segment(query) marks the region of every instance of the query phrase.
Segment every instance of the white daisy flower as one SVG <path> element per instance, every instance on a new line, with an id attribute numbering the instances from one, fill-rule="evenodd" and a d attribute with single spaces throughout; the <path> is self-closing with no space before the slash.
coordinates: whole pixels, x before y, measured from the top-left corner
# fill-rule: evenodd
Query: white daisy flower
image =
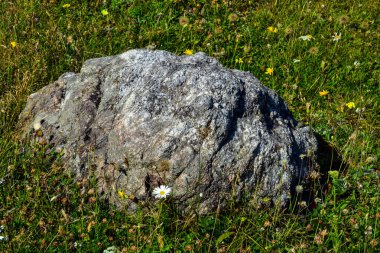
<path id="1" fill-rule="evenodd" d="M 170 194 L 171 190 L 171 188 L 167 186 L 163 185 L 162 185 L 158 187 L 157 187 L 152 191 L 154 192 L 152 192 L 156 199 L 157 198 L 165 198 Z"/>
<path id="2" fill-rule="evenodd" d="M 339 41 L 341 38 L 341 32 L 340 34 L 334 33 L 334 35 L 332 35 L 333 41 Z"/>

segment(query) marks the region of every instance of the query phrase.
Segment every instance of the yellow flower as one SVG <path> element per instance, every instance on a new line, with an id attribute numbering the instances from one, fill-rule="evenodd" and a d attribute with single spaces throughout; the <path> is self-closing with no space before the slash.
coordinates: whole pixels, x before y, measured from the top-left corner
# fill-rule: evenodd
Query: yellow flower
<path id="1" fill-rule="evenodd" d="M 107 10 L 103 9 L 104 10 L 101 10 L 102 15 L 105 16 L 109 14 Z"/>
<path id="2" fill-rule="evenodd" d="M 339 171 L 333 170 L 332 171 L 328 171 L 329 176 L 334 179 L 338 178 L 339 174 Z"/>
<path id="3" fill-rule="evenodd" d="M 65 4 L 61 7 L 65 8 L 69 8 L 71 5 L 69 4 Z"/>
<path id="4" fill-rule="evenodd" d="M 243 59 L 241 58 L 237 58 L 236 57 L 235 62 L 241 64 L 243 63 Z"/>
<path id="5" fill-rule="evenodd" d="M 322 96 L 326 96 L 329 92 L 326 90 L 321 90 L 323 91 L 319 91 L 319 95 Z"/>
<path id="6" fill-rule="evenodd" d="M 272 26 L 270 26 L 267 28 L 268 32 L 270 32 L 277 33 L 278 31 L 278 29 Z"/>
<path id="7" fill-rule="evenodd" d="M 269 197 L 265 197 L 261 200 L 265 203 L 266 203 L 270 202 L 270 198 Z"/>
<path id="8" fill-rule="evenodd" d="M 120 198 L 124 199 L 125 195 L 126 194 L 122 191 L 120 190 L 119 189 L 118 194 L 120 197 Z"/>
<path id="9" fill-rule="evenodd" d="M 184 54 L 188 55 L 192 55 L 193 53 L 193 51 L 189 49 L 186 49 L 184 52 Z"/>
<path id="10" fill-rule="evenodd" d="M 266 70 L 265 74 L 272 75 L 274 71 L 274 69 L 272 68 L 266 68 Z"/>
<path id="11" fill-rule="evenodd" d="M 351 109 L 356 107 L 354 102 L 349 102 L 345 104 L 347 105 L 346 106 L 350 109 Z"/>
<path id="12" fill-rule="evenodd" d="M 17 42 L 13 41 L 11 43 L 12 48 L 15 48 L 17 46 Z"/>

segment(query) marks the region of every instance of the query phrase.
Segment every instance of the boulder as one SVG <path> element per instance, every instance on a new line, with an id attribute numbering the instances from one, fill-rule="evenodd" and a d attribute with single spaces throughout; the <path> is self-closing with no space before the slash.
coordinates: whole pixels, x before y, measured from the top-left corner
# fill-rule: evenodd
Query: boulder
<path id="1" fill-rule="evenodd" d="M 309 127 L 296 122 L 282 99 L 272 90 L 264 87 L 251 73 L 225 68 L 215 59 L 201 52 L 188 56 L 178 56 L 165 51 L 152 51 L 138 49 L 114 56 L 87 60 L 79 73 L 65 73 L 55 82 L 30 95 L 25 108 L 20 116 L 19 126 L 25 138 L 34 132 L 33 125 L 40 127 L 46 142 L 63 152 L 62 164 L 79 178 L 96 176 L 99 194 L 115 205 L 134 211 L 140 203 L 153 203 L 152 190 L 162 184 L 173 188 L 170 198 L 186 211 L 191 209 L 205 215 L 233 201 L 249 200 L 256 205 L 267 201 L 283 207 L 287 205 L 296 185 L 302 182 L 314 165 L 317 143 L 316 139 Z M 117 191 L 122 191 L 130 198 L 121 198 Z"/>

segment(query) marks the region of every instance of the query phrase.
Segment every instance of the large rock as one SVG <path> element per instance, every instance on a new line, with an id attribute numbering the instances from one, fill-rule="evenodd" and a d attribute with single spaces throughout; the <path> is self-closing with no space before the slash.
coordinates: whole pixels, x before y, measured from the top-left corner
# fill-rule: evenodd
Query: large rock
<path id="1" fill-rule="evenodd" d="M 309 127 L 298 124 L 292 117 L 283 100 L 271 90 L 265 87 L 250 73 L 224 68 L 214 59 L 200 53 L 190 56 L 177 56 L 165 51 L 131 50 L 120 55 L 89 60 L 84 63 L 80 73 L 65 73 L 55 82 L 43 88 L 29 97 L 26 107 L 20 116 L 20 127 L 25 135 L 33 132 L 33 124 L 40 123 L 46 141 L 64 152 L 63 163 L 79 177 L 97 176 L 99 192 L 113 203 L 134 210 L 139 203 L 152 199 L 152 190 L 161 184 L 173 187 L 172 198 L 185 209 L 189 209 L 194 203 L 200 213 L 210 212 L 232 200 L 238 201 L 246 197 L 259 203 L 264 198 L 282 206 L 286 205 L 295 186 L 304 179 L 311 168 L 317 147 L 316 140 Z M 121 199 L 117 193 L 118 189 L 124 191 L 132 199 Z"/>

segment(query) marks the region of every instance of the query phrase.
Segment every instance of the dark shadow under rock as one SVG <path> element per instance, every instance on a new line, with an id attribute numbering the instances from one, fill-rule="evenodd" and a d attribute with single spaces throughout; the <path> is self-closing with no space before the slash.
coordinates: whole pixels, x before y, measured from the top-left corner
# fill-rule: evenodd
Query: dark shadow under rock
<path id="1" fill-rule="evenodd" d="M 349 167 L 348 164 L 344 163 L 341 156 L 338 153 L 336 149 L 323 139 L 320 135 L 315 133 L 318 144 L 317 156 L 318 170 L 311 170 L 305 180 L 302 186 L 303 190 L 301 194 L 297 194 L 295 186 L 292 192 L 292 203 L 296 205 L 296 209 L 310 210 L 314 209 L 317 205 L 318 199 L 322 200 L 331 188 L 330 182 L 328 182 L 329 175 L 328 174 L 329 171 L 339 171 L 344 173 Z M 305 206 L 299 205 L 303 201 L 306 203 Z M 307 209 L 304 207 L 308 207 Z"/>

